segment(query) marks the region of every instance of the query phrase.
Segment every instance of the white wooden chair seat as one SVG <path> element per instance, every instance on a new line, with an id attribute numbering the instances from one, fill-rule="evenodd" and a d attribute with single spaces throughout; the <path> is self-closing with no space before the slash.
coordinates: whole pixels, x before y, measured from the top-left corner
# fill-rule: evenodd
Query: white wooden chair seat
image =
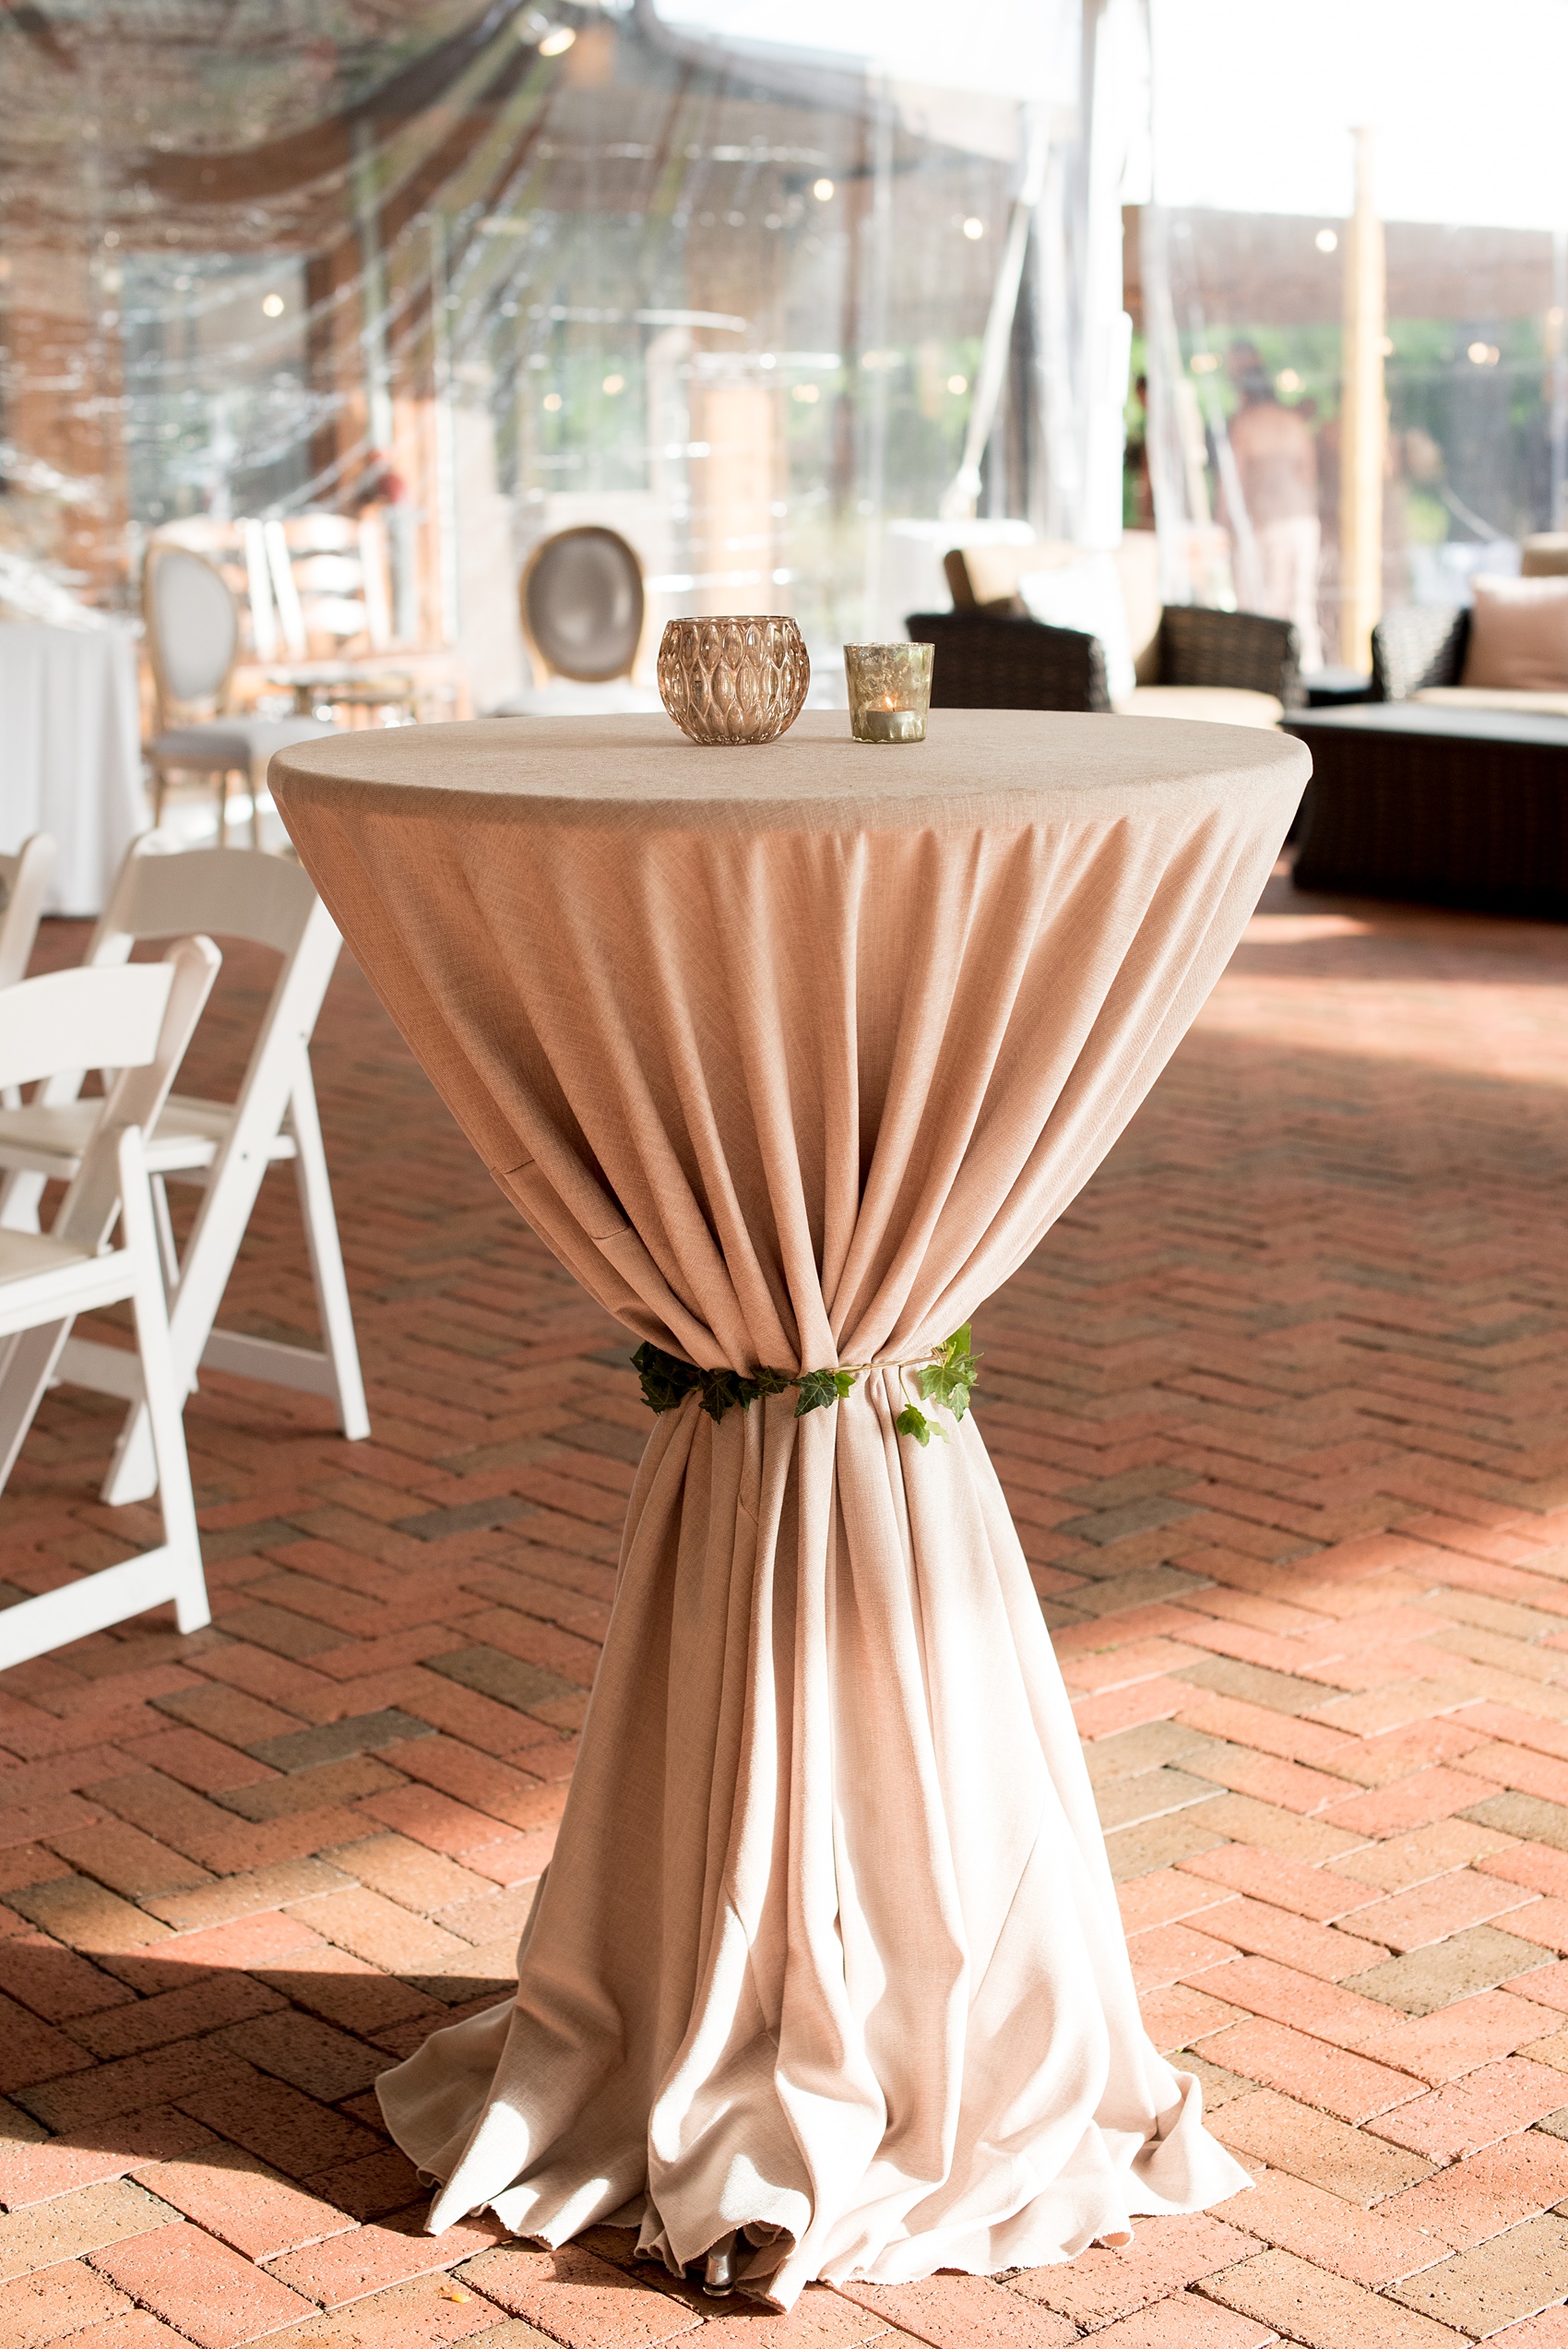
<path id="1" fill-rule="evenodd" d="M 108 1284 L 107 1294 L 73 1306 L 75 1311 L 91 1310 L 96 1304 L 119 1302 L 130 1290 L 113 1284 L 124 1277 L 114 1258 L 102 1258 L 87 1249 L 64 1244 L 45 1235 L 0 1230 L 0 1335 L 13 1334 L 16 1330 L 32 1326 L 28 1315 L 42 1287 L 47 1285 L 51 1295 L 85 1294 L 95 1286 Z"/>
<path id="2" fill-rule="evenodd" d="M 53 1179 L 71 1179 L 95 1129 L 103 1106 L 101 1101 L 89 1099 L 53 1106 L 32 1103 L 12 1111 L 0 1110 L 0 1167 L 42 1174 Z M 230 1135 L 236 1112 L 233 1105 L 172 1093 L 144 1151 L 149 1175 L 173 1179 L 203 1174 L 213 1165 Z M 285 1126 L 273 1136 L 266 1150 L 269 1163 L 291 1161 L 298 1153 L 292 1132 Z"/>

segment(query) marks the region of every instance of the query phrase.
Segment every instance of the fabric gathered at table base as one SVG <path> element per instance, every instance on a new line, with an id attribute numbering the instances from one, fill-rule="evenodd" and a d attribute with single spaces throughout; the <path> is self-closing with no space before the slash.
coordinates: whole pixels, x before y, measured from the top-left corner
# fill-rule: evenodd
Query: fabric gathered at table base
<path id="1" fill-rule="evenodd" d="M 615 1603 L 554 1856 L 522 1939 L 516 2000 L 442 2032 L 376 2084 L 393 2135 L 442 2186 L 433 2227 L 488 2204 L 513 2231 L 557 2245 L 595 2222 L 626 2223 L 676 2270 L 744 2228 L 742 2287 L 787 2308 L 812 2278 L 899 2280 L 1063 2260 L 1148 2212 L 1204 2208 L 1247 2183 L 1203 2127 L 1198 2084 L 1163 2062 L 1143 2031 L 1085 1763 L 1016 1532 L 973 1419 L 925 1449 L 896 1433 L 897 1374 L 873 1368 L 841 1402 L 798 1418 L 790 1392 L 710 1421 L 694 1397 L 657 1420 L 631 1496 Z M 1014 712 L 938 711 L 919 752 L 866 751 L 810 713 L 780 743 L 743 754 L 693 748 L 653 719 L 412 729 L 302 747 L 273 763 L 272 789 L 308 870 L 410 1044 L 504 1188 L 581 1283 L 636 1335 L 705 1368 L 805 1370 L 914 1359 L 958 1329 L 1037 1246 L 1121 1132 L 1211 988 L 1256 902 L 1308 771 L 1301 745 L 1249 730 Z"/>
<path id="2" fill-rule="evenodd" d="M 1246 2174 L 1203 2129 L 1199 2084 L 1164 2061 L 1144 2033 L 1099 1825 L 1073 1719 L 1008 1511 L 973 1417 L 925 1451 L 896 1435 L 897 1378 L 873 1372 L 837 1409 L 796 1421 L 790 1395 L 711 1423 L 692 1401 L 659 1422 L 633 1495 L 622 1580 L 553 1869 L 542 1881 L 519 1954 L 519 1997 L 442 2032 L 377 2085 L 388 2127 L 420 2168 L 444 2180 L 433 2229 L 488 2203 L 511 2231 L 558 2245 L 595 2221 L 639 2225 L 639 2246 L 681 2272 L 729 2228 L 751 2229 L 741 2284 L 786 2307 L 809 2280 L 907 2282 L 945 2268 L 984 2272 L 1068 2259 L 1096 2239 L 1125 2239 L 1134 2214 L 1199 2210 L 1246 2187 Z"/>

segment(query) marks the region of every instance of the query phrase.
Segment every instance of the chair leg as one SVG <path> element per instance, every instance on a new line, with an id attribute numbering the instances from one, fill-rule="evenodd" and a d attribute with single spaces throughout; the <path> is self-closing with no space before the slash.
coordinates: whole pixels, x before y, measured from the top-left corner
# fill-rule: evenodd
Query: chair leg
<path id="1" fill-rule="evenodd" d="M 158 830 L 161 825 L 167 785 L 167 777 L 161 766 L 155 766 L 153 769 L 151 795 L 152 801 L 153 829 Z"/>
<path id="2" fill-rule="evenodd" d="M 22 1331 L 12 1339 L 0 1359 L 0 1489 L 4 1488 L 73 1326 L 69 1318 Z"/>
<path id="3" fill-rule="evenodd" d="M 250 830 L 252 850 L 259 851 L 261 847 L 260 813 L 259 802 L 264 786 L 265 764 L 258 777 L 255 762 L 252 762 L 250 781 L 251 805 Z"/>
<path id="4" fill-rule="evenodd" d="M 301 1051 L 298 1074 L 291 1096 L 290 1122 L 296 1145 L 295 1175 L 325 1344 L 336 1383 L 339 1423 L 346 1439 L 360 1440 L 369 1437 L 370 1427 L 356 1336 L 308 1056 Z"/>
<path id="5" fill-rule="evenodd" d="M 122 1225 L 125 1243 L 137 1262 L 137 1281 L 133 1300 L 148 1420 L 157 1471 L 159 1500 L 173 1577 L 177 1629 L 186 1635 L 211 1621 L 182 1419 L 183 1401 L 176 1383 L 161 1278 L 153 1210 L 138 1139 L 133 1132 L 122 1141 Z"/>
<path id="6" fill-rule="evenodd" d="M 160 1174 L 149 1177 L 153 1211 L 166 1293 L 172 1296 L 178 1285 L 180 1273 L 178 1255 L 169 1206 L 166 1182 Z"/>
<path id="7" fill-rule="evenodd" d="M 217 778 L 218 837 L 217 844 L 220 850 L 228 847 L 228 805 L 230 777 L 228 769 L 220 770 Z"/>

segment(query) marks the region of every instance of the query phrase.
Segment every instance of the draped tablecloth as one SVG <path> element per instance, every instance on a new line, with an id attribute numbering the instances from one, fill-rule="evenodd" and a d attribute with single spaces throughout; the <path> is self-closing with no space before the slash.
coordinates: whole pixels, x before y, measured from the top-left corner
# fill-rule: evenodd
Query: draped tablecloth
<path id="1" fill-rule="evenodd" d="M 520 1943 L 517 1997 L 439 2033 L 378 2084 L 392 2134 L 441 2188 L 431 2226 L 489 2205 L 512 2231 L 556 2245 L 596 2221 L 639 2226 L 640 2248 L 680 2270 L 742 2228 L 742 2287 L 787 2307 L 809 2279 L 897 2281 L 1061 2260 L 1144 2213 L 1198 2210 L 1247 2183 L 1202 2124 L 1199 2085 L 1159 2057 L 1143 2031 L 1099 1828 L 1068 1703 L 1010 1517 L 972 1413 L 924 1448 L 896 1430 L 903 1363 L 955 1332 L 1041 1240 L 1123 1128 L 1208 994 L 1258 899 L 1309 770 L 1300 745 L 1254 730 L 1076 715 L 940 710 L 923 747 L 856 745 L 841 716 L 810 715 L 766 748 L 695 748 L 661 718 L 501 721 L 371 733 L 295 746 L 272 762 L 272 790 L 304 863 L 387 1008 L 501 1186 L 585 1287 L 639 1337 L 708 1370 L 867 1365 L 844 1401 L 798 1417 L 793 1390 L 710 1418 L 695 1395 L 655 1419 L 629 1502 L 614 1606 L 556 1848 Z"/>
<path id="2" fill-rule="evenodd" d="M 32 832 L 53 835 L 58 851 L 44 907 L 52 912 L 88 916 L 101 912 L 130 842 L 150 821 L 141 781 L 140 727 L 135 638 L 125 625 L 78 629 L 28 624 L 0 624 L 0 850 L 12 854 Z"/>

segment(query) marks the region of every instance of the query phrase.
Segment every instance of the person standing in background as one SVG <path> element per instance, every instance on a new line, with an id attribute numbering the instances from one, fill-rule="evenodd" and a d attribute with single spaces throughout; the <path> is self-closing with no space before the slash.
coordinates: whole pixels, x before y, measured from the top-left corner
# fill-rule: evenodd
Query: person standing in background
<path id="1" fill-rule="evenodd" d="M 1248 529 L 1230 521 L 1236 589 L 1240 608 L 1288 619 L 1299 629 L 1302 670 L 1321 669 L 1324 658 L 1317 607 L 1321 537 L 1315 440 L 1308 419 L 1278 399 L 1254 344 L 1241 340 L 1231 344 L 1227 367 L 1241 403 L 1229 419 L 1228 431 Z"/>

